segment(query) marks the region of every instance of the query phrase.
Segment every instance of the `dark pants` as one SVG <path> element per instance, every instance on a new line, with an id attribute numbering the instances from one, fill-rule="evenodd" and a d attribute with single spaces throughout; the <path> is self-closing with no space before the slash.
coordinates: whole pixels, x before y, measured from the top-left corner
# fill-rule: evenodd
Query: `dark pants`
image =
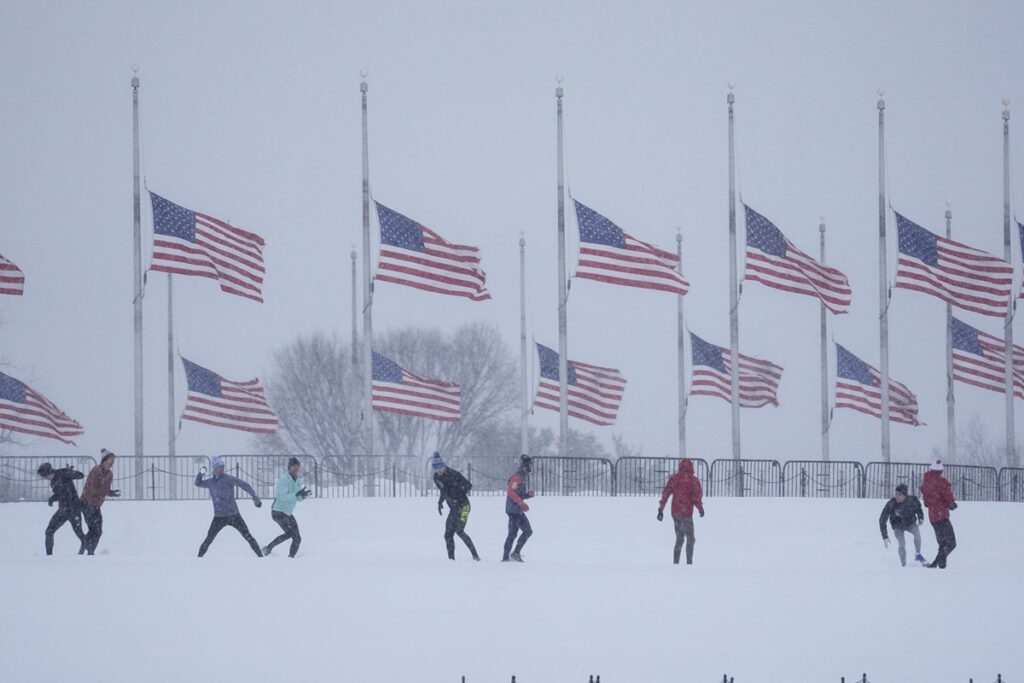
<path id="1" fill-rule="evenodd" d="M 85 549 L 89 555 L 93 555 L 98 544 L 99 539 L 102 534 L 103 519 L 100 507 L 96 507 L 84 502 L 82 504 L 82 515 L 88 527 L 88 531 L 84 539 Z"/>
<path id="2" fill-rule="evenodd" d="M 508 526 L 508 534 L 504 546 L 503 559 L 508 560 L 513 544 L 515 541 L 517 533 L 521 530 L 522 532 L 515 546 L 514 553 L 519 554 L 522 548 L 533 533 L 530 523 L 525 514 L 521 513 L 507 513 L 509 517 Z"/>
<path id="3" fill-rule="evenodd" d="M 446 521 L 444 538 L 449 559 L 455 560 L 455 549 L 454 536 L 458 535 L 460 539 L 464 542 L 474 558 L 479 558 L 472 540 L 468 534 L 466 534 L 465 529 L 470 511 L 470 506 L 468 503 L 458 508 L 449 507 L 449 513 Z"/>
<path id="4" fill-rule="evenodd" d="M 203 557 L 207 551 L 209 546 L 220 531 L 226 526 L 230 526 L 238 530 L 254 552 L 258 557 L 262 557 L 262 553 L 256 541 L 250 533 L 241 515 L 237 514 L 236 515 L 221 517 L 214 517 L 212 521 L 206 538 L 201 545 L 199 551 L 198 556 Z"/>
<path id="5" fill-rule="evenodd" d="M 930 566 L 941 568 L 946 568 L 946 557 L 956 548 L 956 542 L 954 530 L 949 518 L 932 523 L 939 549 L 935 559 Z"/>
<path id="6" fill-rule="evenodd" d="M 47 555 L 52 555 L 55 533 L 66 521 L 70 523 L 75 534 L 84 546 L 85 540 L 85 535 L 83 532 L 81 524 L 81 513 L 77 506 L 73 507 L 69 506 L 61 505 L 51 518 L 51 519 L 45 530 L 45 549 Z"/>
<path id="7" fill-rule="evenodd" d="M 282 529 L 284 533 L 274 539 L 268 544 L 267 549 L 268 553 L 276 546 L 291 538 L 292 540 L 289 552 L 289 557 L 295 556 L 301 542 L 301 538 L 297 522 L 293 516 L 277 510 L 272 510 L 272 518 Z"/>
<path id="8" fill-rule="evenodd" d="M 685 539 L 686 545 L 686 564 L 692 564 L 693 556 L 693 552 L 695 541 L 693 516 L 673 516 L 676 539 L 674 549 L 673 560 L 675 564 L 679 563 L 682 548 Z"/>

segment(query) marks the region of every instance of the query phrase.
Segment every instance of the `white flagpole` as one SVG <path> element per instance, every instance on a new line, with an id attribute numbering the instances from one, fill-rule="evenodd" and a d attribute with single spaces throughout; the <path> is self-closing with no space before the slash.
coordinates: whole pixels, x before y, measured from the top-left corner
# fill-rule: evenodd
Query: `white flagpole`
<path id="1" fill-rule="evenodd" d="M 372 284 L 370 247 L 370 209 L 367 108 L 367 91 L 366 72 L 363 71 L 360 85 L 362 114 L 362 160 L 363 240 L 362 245 L 363 267 L 363 336 L 364 408 L 363 415 L 365 439 L 364 447 L 366 456 L 373 456 L 375 450 L 372 399 Z M 373 488 L 367 483 L 368 488 Z"/>
<path id="2" fill-rule="evenodd" d="M 168 427 L 168 448 L 169 462 L 168 466 L 169 496 L 173 501 L 177 498 L 175 424 L 176 420 L 174 372 L 175 367 L 174 350 L 173 302 L 172 273 L 167 273 L 167 298 L 168 328 L 167 332 L 168 340 L 167 362 L 168 376 L 168 407 L 167 411 Z"/>
<path id="3" fill-rule="evenodd" d="M 1012 315 L 1008 309 L 1004 327 L 1005 349 L 1005 378 L 1006 400 L 1005 405 L 1007 466 L 1018 467 L 1018 460 L 1015 443 L 1014 404 L 1014 372 Z M 1009 100 L 1003 100 L 1003 129 L 1004 221 L 1004 258 L 1008 263 L 1012 263 L 1011 244 L 1009 154 L 1009 125 L 1010 113 L 1008 108 Z"/>
<path id="4" fill-rule="evenodd" d="M 679 459 L 686 458 L 686 424 L 687 400 L 685 385 L 686 351 L 685 339 L 686 333 L 684 321 L 684 296 L 677 295 L 677 345 L 678 367 L 678 423 Z M 682 237 L 681 232 L 677 232 L 677 271 L 682 274 Z"/>
<path id="5" fill-rule="evenodd" d="M 738 286 L 735 190 L 734 116 L 734 95 L 731 89 L 727 97 L 728 109 L 729 180 L 729 287 L 730 347 L 731 361 L 730 366 L 732 434 L 732 457 L 736 462 L 741 459 L 740 435 L 739 342 L 738 315 Z M 743 476 L 736 476 L 736 495 L 743 496 Z"/>
<path id="6" fill-rule="evenodd" d="M 558 314 L 559 336 L 559 410 L 560 416 L 559 457 L 568 457 L 568 417 L 567 384 L 568 367 L 567 354 L 567 322 L 566 318 L 567 288 L 565 257 L 565 220 L 564 189 L 562 96 L 561 78 L 557 78 L 559 84 L 555 90 L 557 105 L 557 158 L 558 262 Z"/>
<path id="7" fill-rule="evenodd" d="M 883 462 L 887 463 L 891 462 L 890 438 L 890 414 L 888 339 L 888 293 L 887 270 L 885 180 L 884 135 L 884 115 L 885 103 L 883 94 L 880 90 L 877 104 L 879 128 L 879 271 L 880 341 L 881 407 L 881 453 Z M 884 482 L 885 490 L 889 489 L 889 472 L 887 467 Z"/>
<path id="8" fill-rule="evenodd" d="M 350 253 L 351 263 L 351 316 L 352 338 L 352 364 L 354 369 L 358 368 L 361 351 L 359 343 L 358 328 L 358 312 L 357 293 L 358 289 L 357 278 L 357 260 L 358 256 L 354 245 Z"/>
<path id="9" fill-rule="evenodd" d="M 822 458 L 825 462 L 830 460 L 830 422 L 829 415 L 830 401 L 828 365 L 827 312 L 823 301 L 820 306 L 820 363 L 821 385 L 821 428 Z M 820 241 L 820 253 L 821 263 L 825 265 L 825 240 L 826 226 L 823 220 L 819 223 Z"/>
<path id="10" fill-rule="evenodd" d="M 133 295 L 134 313 L 134 401 L 135 423 L 134 448 L 135 464 L 135 494 L 137 499 L 143 498 L 142 464 L 141 459 L 144 453 L 143 422 L 143 319 L 142 296 L 140 164 L 139 127 L 139 113 L 138 100 L 140 83 L 136 70 L 131 82 L 133 93 L 133 129 L 134 223 L 133 227 L 134 287 Z"/>
<path id="11" fill-rule="evenodd" d="M 947 302 L 946 307 L 946 362 L 947 384 L 947 462 L 954 462 L 956 454 L 955 417 L 955 394 L 953 372 L 953 347 L 952 324 L 952 305 Z M 946 238 L 951 240 L 951 223 L 952 213 L 948 206 L 945 212 L 946 226 Z"/>
<path id="12" fill-rule="evenodd" d="M 528 363 L 526 327 L 526 282 L 525 237 L 521 236 L 519 241 L 520 251 L 520 298 L 521 302 L 520 311 L 521 381 L 521 440 L 520 454 L 529 454 L 528 414 L 529 410 Z"/>

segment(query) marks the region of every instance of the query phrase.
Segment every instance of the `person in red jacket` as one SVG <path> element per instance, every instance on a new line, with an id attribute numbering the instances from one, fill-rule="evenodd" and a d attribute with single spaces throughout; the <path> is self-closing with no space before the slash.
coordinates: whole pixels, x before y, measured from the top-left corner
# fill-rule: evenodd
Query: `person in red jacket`
<path id="1" fill-rule="evenodd" d="M 692 461 L 685 458 L 679 461 L 679 471 L 670 477 L 662 492 L 657 517 L 659 522 L 663 520 L 663 510 L 669 497 L 673 498 L 671 512 L 674 523 L 676 539 L 673 556 L 673 562 L 678 565 L 684 540 L 686 544 L 686 564 L 692 564 L 693 552 L 695 541 L 693 515 L 694 506 L 699 511 L 700 517 L 704 516 L 701 484 L 694 474 L 694 467 Z"/>
<path id="2" fill-rule="evenodd" d="M 111 489 L 113 474 L 111 469 L 117 456 L 112 452 L 104 448 L 101 451 L 101 460 L 99 464 L 91 469 L 87 478 L 80 498 L 83 517 L 88 526 L 88 531 L 79 554 L 86 550 L 89 555 L 94 555 L 102 532 L 103 517 L 101 511 L 101 506 L 107 497 L 119 497 L 121 492 L 117 489 Z"/>
<path id="3" fill-rule="evenodd" d="M 925 474 L 922 481 L 921 489 L 924 505 L 928 508 L 929 520 L 933 527 L 939 548 L 935 560 L 926 566 L 932 568 L 946 568 L 947 556 L 956 548 L 956 540 L 949 512 L 957 507 L 950 482 L 943 475 L 943 466 L 941 460 L 936 460 Z"/>

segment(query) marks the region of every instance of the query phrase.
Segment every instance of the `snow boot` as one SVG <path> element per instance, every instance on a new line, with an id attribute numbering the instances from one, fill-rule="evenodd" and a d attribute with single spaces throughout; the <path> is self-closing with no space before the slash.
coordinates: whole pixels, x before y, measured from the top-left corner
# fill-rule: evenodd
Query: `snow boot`
<path id="1" fill-rule="evenodd" d="M 524 559 L 519 552 L 515 552 L 510 555 L 510 559 L 513 561 L 523 563 Z"/>
<path id="2" fill-rule="evenodd" d="M 261 548 L 262 557 L 263 556 L 268 556 L 272 553 L 272 548 L 269 547 L 271 546 L 265 546 Z"/>

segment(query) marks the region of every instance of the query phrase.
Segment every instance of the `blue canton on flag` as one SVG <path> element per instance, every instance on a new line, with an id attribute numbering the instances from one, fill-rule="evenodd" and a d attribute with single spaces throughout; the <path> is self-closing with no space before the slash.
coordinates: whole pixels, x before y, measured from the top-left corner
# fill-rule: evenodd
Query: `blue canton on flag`
<path id="1" fill-rule="evenodd" d="M 401 367 L 396 363 L 390 359 L 378 353 L 372 352 L 372 379 L 376 380 L 401 384 L 403 381 Z"/>
<path id="2" fill-rule="evenodd" d="M 985 355 L 984 350 L 979 340 L 979 334 L 977 329 L 969 325 L 954 317 L 951 322 L 953 348 L 961 350 L 981 356 Z"/>
<path id="3" fill-rule="evenodd" d="M 559 371 L 559 355 L 556 351 L 538 343 L 537 346 L 540 362 L 540 369 L 542 377 L 558 382 L 560 378 Z M 567 361 L 567 385 L 576 385 L 577 381 L 576 372 L 572 362 Z"/>
<path id="4" fill-rule="evenodd" d="M 154 231 L 157 234 L 171 236 L 191 242 L 195 242 L 195 213 L 158 195 L 151 193 Z"/>
<path id="5" fill-rule="evenodd" d="M 869 365 L 851 353 L 841 345 L 836 344 L 837 356 L 837 376 L 844 378 L 854 380 L 867 386 L 879 386 L 881 383 L 872 376 Z"/>
<path id="6" fill-rule="evenodd" d="M 897 223 L 899 252 L 915 258 L 932 267 L 938 267 L 939 263 L 938 256 L 938 236 L 896 213 Z"/>
<path id="7" fill-rule="evenodd" d="M 622 249 L 626 249 L 626 240 L 624 232 L 609 219 L 577 201 L 575 201 L 581 241 L 612 246 Z"/>
<path id="8" fill-rule="evenodd" d="M 984 332 L 954 317 L 951 322 L 951 327 L 953 346 L 953 376 L 954 380 L 981 388 L 1006 394 L 1006 365 L 1005 340 Z M 1024 399 L 1024 347 L 1013 344 L 1012 372 L 1013 392 L 1016 397 Z"/>
<path id="9" fill-rule="evenodd" d="M 221 383 L 219 375 L 205 368 L 183 358 L 182 360 L 185 368 L 188 390 L 201 393 L 213 397 L 222 397 Z"/>
<path id="10" fill-rule="evenodd" d="M 382 243 L 413 251 L 424 252 L 425 248 L 421 226 L 411 219 L 377 202 L 378 216 L 380 226 Z"/>
<path id="11" fill-rule="evenodd" d="M 692 361 L 694 366 L 701 365 L 710 367 L 722 373 L 728 373 L 729 371 L 724 362 L 721 348 L 715 345 L 710 344 L 691 332 L 690 334 L 692 353 Z"/>

